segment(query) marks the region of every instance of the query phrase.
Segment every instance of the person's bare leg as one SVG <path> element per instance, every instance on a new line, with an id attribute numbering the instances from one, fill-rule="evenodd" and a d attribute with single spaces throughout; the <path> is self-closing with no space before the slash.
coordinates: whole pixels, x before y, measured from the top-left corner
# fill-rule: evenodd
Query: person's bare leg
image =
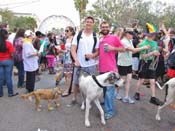
<path id="1" fill-rule="evenodd" d="M 78 85 L 74 85 L 73 88 L 73 96 L 72 100 L 76 100 L 77 94 L 78 94 L 78 90 L 79 86 Z"/>
<path id="2" fill-rule="evenodd" d="M 71 79 L 71 75 L 73 74 L 69 73 L 65 73 L 65 78 L 66 84 L 66 88 L 63 94 L 63 96 L 66 95 L 70 94 L 69 93 L 70 85 Z"/>
<path id="3" fill-rule="evenodd" d="M 155 94 L 155 79 L 149 79 L 151 91 L 152 97 L 153 97 L 157 96 Z"/>
<path id="4" fill-rule="evenodd" d="M 125 97 L 128 97 L 129 96 L 129 92 L 131 80 L 132 78 L 132 74 L 127 74 L 126 78 L 125 89 Z"/>
<path id="5" fill-rule="evenodd" d="M 136 86 L 136 92 L 140 93 L 140 90 L 141 86 L 144 81 L 144 79 L 140 78 L 139 79 Z"/>

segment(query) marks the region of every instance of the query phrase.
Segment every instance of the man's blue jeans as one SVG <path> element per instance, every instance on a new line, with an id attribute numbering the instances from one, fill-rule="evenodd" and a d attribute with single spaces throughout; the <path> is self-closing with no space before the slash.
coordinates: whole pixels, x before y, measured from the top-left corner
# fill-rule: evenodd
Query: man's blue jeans
<path id="1" fill-rule="evenodd" d="M 24 72 L 25 74 L 24 68 L 23 61 L 19 61 L 21 62 L 16 62 L 15 65 L 17 67 L 18 71 L 18 87 L 23 86 L 24 82 Z"/>
<path id="2" fill-rule="evenodd" d="M 115 105 L 114 107 L 115 103 L 114 105 L 115 101 L 115 86 L 109 86 L 111 87 L 106 87 L 105 100 L 105 113 L 110 115 L 114 115 L 115 113 Z"/>
<path id="3" fill-rule="evenodd" d="M 13 60 L 2 60 L 4 61 L 0 61 L 0 96 L 3 96 L 3 86 L 4 80 L 6 81 L 8 90 L 8 94 L 11 95 L 13 94 L 13 87 L 12 76 L 13 64 Z"/>

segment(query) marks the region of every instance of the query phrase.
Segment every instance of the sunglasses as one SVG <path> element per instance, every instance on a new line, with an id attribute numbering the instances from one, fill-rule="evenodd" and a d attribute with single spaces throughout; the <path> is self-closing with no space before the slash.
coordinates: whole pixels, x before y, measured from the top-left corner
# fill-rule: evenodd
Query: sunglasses
<path id="1" fill-rule="evenodd" d="M 69 32 L 69 30 L 65 30 L 65 32 Z"/>
<path id="2" fill-rule="evenodd" d="M 103 26 L 100 28 L 109 28 L 109 26 Z"/>

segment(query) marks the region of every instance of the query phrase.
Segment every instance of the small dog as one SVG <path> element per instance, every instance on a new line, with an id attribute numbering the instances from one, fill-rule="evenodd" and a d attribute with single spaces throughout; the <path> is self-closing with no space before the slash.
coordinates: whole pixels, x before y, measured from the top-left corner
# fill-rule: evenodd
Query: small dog
<path id="1" fill-rule="evenodd" d="M 50 100 L 53 100 L 56 108 L 57 107 L 61 104 L 57 103 L 57 99 L 59 98 L 59 95 L 62 95 L 62 90 L 58 87 L 55 88 L 51 89 L 39 89 L 30 93 L 21 95 L 21 98 L 27 100 L 25 99 L 30 99 L 28 100 L 32 101 L 32 96 L 36 97 L 35 98 L 35 108 L 37 111 L 41 111 L 40 106 L 41 108 L 40 104 L 40 100 L 42 99 L 47 100 L 48 104 L 48 109 L 49 111 L 54 109 L 53 108 L 53 107 L 50 106 Z"/>
<path id="2" fill-rule="evenodd" d="M 169 104 L 173 103 L 173 100 L 175 103 L 175 78 L 172 78 L 169 80 L 161 87 L 159 83 L 157 81 L 156 84 L 160 89 L 164 89 L 162 88 L 167 87 L 166 89 L 165 102 L 162 106 L 159 106 L 157 112 L 156 116 L 156 120 L 161 120 L 160 113 L 161 110 L 168 105 L 171 105 Z"/>
<path id="3" fill-rule="evenodd" d="M 108 72 L 97 76 L 93 76 L 96 77 L 94 79 L 92 75 L 90 75 L 87 73 L 80 70 L 80 74 L 79 83 L 80 91 L 83 97 L 84 98 L 85 98 L 83 102 L 82 103 L 81 109 L 84 110 L 85 108 L 85 126 L 88 127 L 90 126 L 89 117 L 89 111 L 91 106 L 91 102 L 93 101 L 99 110 L 101 115 L 101 122 L 104 126 L 106 123 L 104 117 L 104 112 L 100 104 L 99 99 L 103 92 L 103 87 L 108 86 L 114 85 L 121 86 L 123 85 L 124 81 L 125 80 L 120 79 L 119 74 L 114 72 Z M 86 105 L 86 110 L 85 107 L 85 103 Z"/>

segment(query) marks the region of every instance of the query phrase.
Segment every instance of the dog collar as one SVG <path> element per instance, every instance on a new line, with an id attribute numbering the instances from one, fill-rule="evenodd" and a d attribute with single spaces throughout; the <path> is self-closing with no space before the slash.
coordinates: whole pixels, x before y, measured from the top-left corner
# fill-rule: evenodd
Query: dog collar
<path id="1" fill-rule="evenodd" d="M 101 85 L 96 78 L 95 74 L 94 76 L 93 74 L 92 77 L 93 79 L 99 87 L 103 88 L 107 87 L 105 86 Z"/>

